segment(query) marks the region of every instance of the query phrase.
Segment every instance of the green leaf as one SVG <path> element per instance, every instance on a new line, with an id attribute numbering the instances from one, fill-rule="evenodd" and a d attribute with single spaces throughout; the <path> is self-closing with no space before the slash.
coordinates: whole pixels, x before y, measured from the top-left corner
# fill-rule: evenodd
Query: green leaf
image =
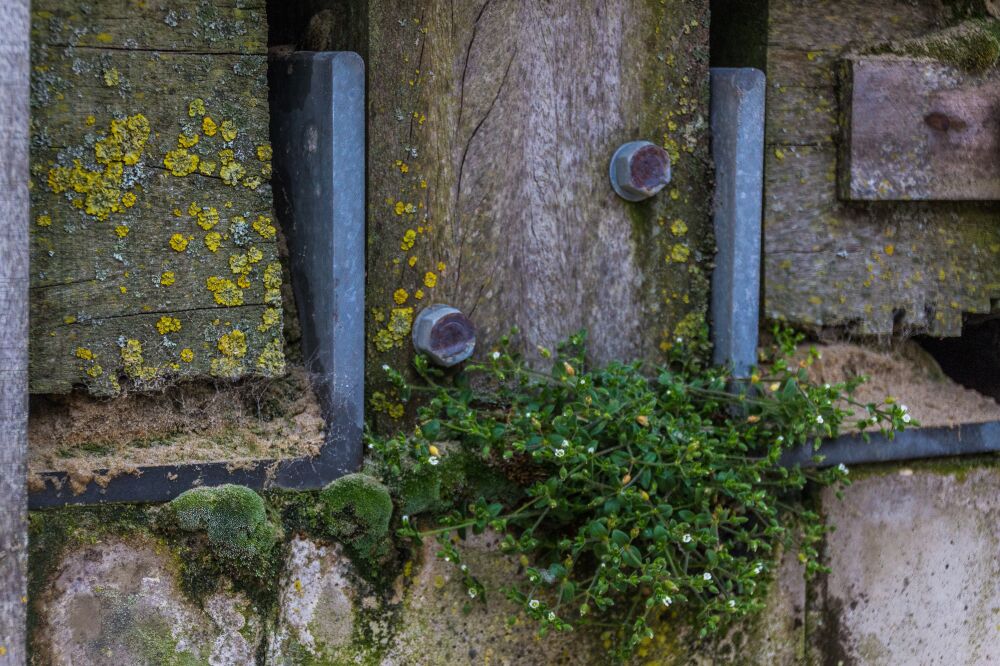
<path id="1" fill-rule="evenodd" d="M 628 535 L 624 532 L 620 530 L 616 529 L 611 532 L 611 539 L 616 545 L 623 546 L 628 543 L 630 539 Z"/>

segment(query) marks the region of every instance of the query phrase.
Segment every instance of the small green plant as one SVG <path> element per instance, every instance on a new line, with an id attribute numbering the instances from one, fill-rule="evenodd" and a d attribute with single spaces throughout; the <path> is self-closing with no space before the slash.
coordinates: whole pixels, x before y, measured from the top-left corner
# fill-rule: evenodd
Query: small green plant
<path id="1" fill-rule="evenodd" d="M 726 370 L 705 364 L 705 339 L 675 344 L 664 367 L 614 363 L 591 372 L 584 363 L 584 335 L 574 336 L 554 354 L 540 348 L 541 357 L 552 360 L 551 373 L 538 373 L 512 352 L 508 338 L 482 363 L 471 365 L 448 382 L 418 359 L 418 370 L 431 386 L 410 387 L 399 373 L 386 368 L 404 398 L 415 390 L 431 390 L 433 397 L 420 410 L 416 431 L 387 440 L 371 439 L 379 465 L 389 476 L 409 467 L 437 470 L 452 442 L 528 482 L 521 500 L 506 502 L 483 496 L 441 517 L 433 527 L 404 516 L 399 534 L 416 542 L 433 536 L 441 546 L 438 556 L 459 566 L 469 597 L 482 600 L 487 592 L 461 559 L 460 538 L 489 529 L 502 534 L 501 549 L 526 561 L 522 579 L 511 584 L 505 593 L 547 632 L 589 623 L 611 628 L 614 656 L 623 660 L 654 633 L 658 617 L 668 609 L 685 613 L 699 637 L 707 637 L 763 607 L 769 568 L 778 547 L 795 543 L 809 575 L 823 570 L 817 550 L 826 528 L 801 493 L 809 482 L 826 485 L 847 481 L 847 468 L 813 469 L 788 468 L 779 463 L 784 450 L 814 444 L 834 435 L 853 411 L 860 430 L 879 429 L 889 436 L 911 420 L 903 405 L 858 404 L 851 396 L 862 380 L 819 386 L 809 382 L 806 369 L 819 354 L 814 348 L 798 361 L 795 355 L 800 336 L 778 330 L 774 344 L 751 379 L 737 387 Z"/>

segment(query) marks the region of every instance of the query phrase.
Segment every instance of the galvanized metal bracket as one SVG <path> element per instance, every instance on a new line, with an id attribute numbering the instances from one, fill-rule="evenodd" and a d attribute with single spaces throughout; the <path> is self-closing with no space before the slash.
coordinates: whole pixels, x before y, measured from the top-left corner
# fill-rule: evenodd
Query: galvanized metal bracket
<path id="1" fill-rule="evenodd" d="M 137 475 L 116 476 L 104 488 L 92 483 L 80 494 L 72 494 L 66 473 L 44 473 L 45 487 L 28 495 L 31 509 L 73 504 L 166 501 L 194 486 L 233 483 L 260 489 L 275 487 L 303 490 L 321 487 L 336 478 L 359 468 L 362 455 L 364 351 L 365 113 L 365 78 L 363 61 L 357 54 L 346 52 L 295 53 L 270 61 L 271 110 L 275 200 L 289 240 L 292 279 L 303 336 L 303 352 L 312 373 L 326 419 L 326 441 L 317 457 L 255 461 L 251 464 L 220 462 L 143 467 Z"/>

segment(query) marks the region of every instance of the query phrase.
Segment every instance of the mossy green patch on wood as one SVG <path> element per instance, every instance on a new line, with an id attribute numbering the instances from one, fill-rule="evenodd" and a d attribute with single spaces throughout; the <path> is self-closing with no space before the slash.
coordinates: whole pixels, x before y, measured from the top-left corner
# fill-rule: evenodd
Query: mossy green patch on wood
<path id="1" fill-rule="evenodd" d="M 1000 20 L 992 19 L 973 19 L 947 29 L 921 37 L 879 45 L 865 51 L 872 54 L 892 54 L 904 56 L 928 57 L 973 74 L 981 74 L 995 67 L 1000 59 Z"/>
<path id="2" fill-rule="evenodd" d="M 262 3 L 162 2 L 134 4 L 122 19 L 112 3 L 88 5 L 52 0 L 34 4 L 32 34 L 32 216 L 31 391 L 62 392 L 83 384 L 94 394 L 117 394 L 123 387 L 156 388 L 179 377 L 208 376 L 230 379 L 246 375 L 282 374 L 280 273 L 271 197 L 265 49 L 266 29 Z M 246 346 L 222 348 L 220 341 L 237 333 L 246 337 Z"/>

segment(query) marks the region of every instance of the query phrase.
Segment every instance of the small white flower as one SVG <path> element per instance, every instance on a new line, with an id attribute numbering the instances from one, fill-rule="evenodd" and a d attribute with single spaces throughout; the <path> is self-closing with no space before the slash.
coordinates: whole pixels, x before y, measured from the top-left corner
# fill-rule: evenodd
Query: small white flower
<path id="1" fill-rule="evenodd" d="M 849 473 L 849 471 L 846 465 L 842 463 L 838 465 L 838 469 L 841 473 L 845 475 Z"/>
<path id="2" fill-rule="evenodd" d="M 703 579 L 706 581 L 711 581 L 712 579 L 712 574 L 706 571 L 703 575 Z"/>
<path id="3" fill-rule="evenodd" d="M 370 443 L 368 445 L 368 449 L 371 450 L 375 449 L 374 448 L 374 445 Z"/>
<path id="4" fill-rule="evenodd" d="M 669 607 L 672 603 L 672 598 L 668 596 L 664 596 L 662 599 L 662 602 L 664 606 Z"/>
<path id="5" fill-rule="evenodd" d="M 570 442 L 568 440 L 564 439 L 561 443 L 560 446 L 564 448 L 569 446 Z"/>
<path id="6" fill-rule="evenodd" d="M 407 515 L 403 515 L 401 520 L 402 520 L 403 523 L 408 523 L 409 521 L 409 516 Z"/>
<path id="7" fill-rule="evenodd" d="M 728 606 L 731 608 L 735 608 L 736 604 L 736 601 L 734 600 L 729 600 L 728 602 Z"/>
<path id="8" fill-rule="evenodd" d="M 429 465 L 436 466 L 439 462 L 439 460 L 437 456 L 430 456 L 427 461 Z"/>
<path id="9" fill-rule="evenodd" d="M 596 448 L 592 446 L 587 449 L 588 453 L 592 454 L 596 452 Z"/>
<path id="10" fill-rule="evenodd" d="M 684 534 L 681 540 L 685 543 L 690 543 L 692 540 L 692 536 L 689 534 Z"/>
<path id="11" fill-rule="evenodd" d="M 537 609 L 539 607 L 540 603 L 537 599 L 531 599 L 528 603 L 529 607 L 533 609 Z"/>
<path id="12" fill-rule="evenodd" d="M 784 442 L 784 437 L 779 435 L 776 439 L 777 442 L 780 443 Z"/>
<path id="13" fill-rule="evenodd" d="M 909 423 L 911 421 L 911 417 L 908 413 L 904 413 L 902 417 L 902 421 L 905 423 Z"/>
<path id="14" fill-rule="evenodd" d="M 443 557 L 443 560 L 446 562 L 450 562 L 450 556 L 447 556 L 447 555 Z"/>
<path id="15" fill-rule="evenodd" d="M 908 407 L 905 405 L 901 404 L 900 407 L 901 411 L 906 412 L 908 412 Z"/>
<path id="16" fill-rule="evenodd" d="M 550 611 L 547 616 L 549 621 L 553 621 L 557 618 L 554 612 Z"/>
<path id="17" fill-rule="evenodd" d="M 382 370 L 387 372 L 390 370 L 390 366 L 386 364 L 383 364 L 382 366 Z"/>
<path id="18" fill-rule="evenodd" d="M 819 424 L 823 424 L 824 422 L 822 415 L 817 415 L 816 418 L 816 423 Z"/>
<path id="19" fill-rule="evenodd" d="M 554 450 L 554 453 L 555 457 L 560 458 L 565 456 L 565 450 L 561 448 Z"/>
<path id="20" fill-rule="evenodd" d="M 824 385 L 824 389 L 829 390 L 831 387 L 831 385 L 827 383 L 825 384 Z"/>
<path id="21" fill-rule="evenodd" d="M 681 337 L 677 337 L 675 342 L 679 344 L 683 342 L 683 338 Z"/>
<path id="22" fill-rule="evenodd" d="M 755 575 L 761 573 L 763 569 L 763 565 L 759 563 L 757 564 L 756 564 L 753 571 Z"/>
<path id="23" fill-rule="evenodd" d="M 468 588 L 468 594 L 470 598 L 475 599 L 477 595 L 477 592 L 475 588 Z"/>
<path id="24" fill-rule="evenodd" d="M 870 422 L 874 425 L 878 423 L 878 417 L 876 416 L 872 416 Z"/>
<path id="25" fill-rule="evenodd" d="M 580 379 L 578 383 L 581 386 L 585 386 L 586 384 L 586 379 Z"/>
<path id="26" fill-rule="evenodd" d="M 525 418 L 530 418 L 532 417 L 532 413 L 530 411 L 525 413 Z"/>
<path id="27" fill-rule="evenodd" d="M 493 361 L 494 360 L 499 360 L 500 356 L 500 352 L 496 351 L 495 350 L 492 354 Z"/>
<path id="28" fill-rule="evenodd" d="M 463 564 L 461 565 L 460 566 L 460 570 L 464 572 L 466 572 L 468 569 L 467 565 Z"/>

